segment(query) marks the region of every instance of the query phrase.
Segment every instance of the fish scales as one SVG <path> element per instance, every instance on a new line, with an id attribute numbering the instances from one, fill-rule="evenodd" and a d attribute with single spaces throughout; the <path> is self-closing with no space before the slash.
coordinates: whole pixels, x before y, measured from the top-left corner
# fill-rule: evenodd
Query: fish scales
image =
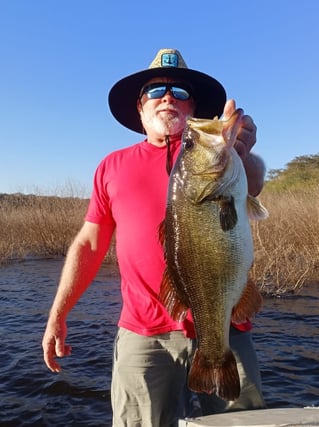
<path id="1" fill-rule="evenodd" d="M 222 399 L 235 400 L 240 394 L 240 382 L 235 359 L 229 347 L 229 330 L 233 308 L 239 301 L 248 281 L 248 274 L 253 261 L 253 244 L 247 209 L 247 179 L 242 163 L 233 146 L 242 111 L 238 109 L 228 123 L 209 120 L 189 119 L 184 135 L 182 148 L 171 175 L 169 187 L 165 220 L 161 229 L 167 266 L 160 292 L 160 298 L 173 318 L 180 321 L 184 319 L 188 308 L 192 310 L 197 340 L 197 348 L 188 378 L 189 387 L 194 391 L 211 393 L 216 392 Z M 250 282 L 247 293 L 252 292 L 252 305 L 246 310 L 241 307 L 241 317 L 253 315 L 259 308 L 261 300 L 256 289 Z M 265 211 L 261 206 L 260 217 L 265 216 Z"/>

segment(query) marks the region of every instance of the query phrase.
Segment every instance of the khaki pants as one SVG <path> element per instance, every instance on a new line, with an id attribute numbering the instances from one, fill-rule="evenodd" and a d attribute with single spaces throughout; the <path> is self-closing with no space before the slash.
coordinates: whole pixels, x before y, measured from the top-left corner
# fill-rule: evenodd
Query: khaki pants
<path id="1" fill-rule="evenodd" d="M 189 391 L 187 387 L 187 375 L 195 347 L 195 341 L 185 337 L 183 332 L 179 331 L 148 337 L 139 335 L 120 327 L 115 340 L 111 394 L 113 411 L 113 427 L 177 427 L 179 418 L 190 416 L 196 416 L 229 410 L 261 408 L 265 406 L 262 397 L 259 372 L 255 353 L 249 332 L 244 333 L 231 329 L 230 342 L 238 363 L 238 368 L 241 379 L 242 390 L 241 395 L 236 402 L 225 402 L 213 395 L 201 394 L 197 396 Z M 200 399 L 202 411 L 198 408 Z"/>

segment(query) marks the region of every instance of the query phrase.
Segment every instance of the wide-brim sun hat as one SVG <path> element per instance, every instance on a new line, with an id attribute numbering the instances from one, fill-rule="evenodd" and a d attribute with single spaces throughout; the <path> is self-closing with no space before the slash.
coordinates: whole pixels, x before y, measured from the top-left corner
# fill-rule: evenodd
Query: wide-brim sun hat
<path id="1" fill-rule="evenodd" d="M 137 108 L 137 102 L 142 88 L 150 79 L 158 77 L 167 77 L 175 79 L 178 82 L 183 82 L 189 84 L 192 89 L 192 94 L 195 100 L 196 108 L 195 107 L 194 117 L 211 119 L 222 115 L 226 99 L 226 93 L 224 88 L 221 83 L 214 78 L 204 73 L 188 68 L 179 51 L 175 49 L 160 49 L 148 69 L 132 74 L 118 81 L 110 90 L 108 99 L 110 110 L 117 121 L 127 128 L 139 133 L 144 133 L 143 128 Z"/>

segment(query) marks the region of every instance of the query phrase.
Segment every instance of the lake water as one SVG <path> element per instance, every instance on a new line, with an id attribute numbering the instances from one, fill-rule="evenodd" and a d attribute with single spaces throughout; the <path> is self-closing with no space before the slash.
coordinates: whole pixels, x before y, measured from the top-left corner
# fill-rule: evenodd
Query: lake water
<path id="1" fill-rule="evenodd" d="M 50 306 L 56 291 L 56 287 L 63 261 L 62 259 L 37 259 L 0 266 L 0 334 L 1 338 L 0 357 L 0 426 L 29 426 L 76 426 L 107 427 L 111 425 L 110 387 L 112 360 L 112 348 L 120 306 L 118 273 L 104 265 L 94 282 L 69 316 L 68 327 L 68 341 L 73 347 L 72 356 L 61 360 L 63 371 L 59 374 L 53 374 L 45 366 L 42 357 L 41 342 Z M 260 363 L 265 399 L 268 407 L 292 407 L 319 406 L 319 290 L 314 288 L 305 290 L 298 296 L 283 298 L 266 299 L 262 311 L 254 321 L 254 338 Z"/>

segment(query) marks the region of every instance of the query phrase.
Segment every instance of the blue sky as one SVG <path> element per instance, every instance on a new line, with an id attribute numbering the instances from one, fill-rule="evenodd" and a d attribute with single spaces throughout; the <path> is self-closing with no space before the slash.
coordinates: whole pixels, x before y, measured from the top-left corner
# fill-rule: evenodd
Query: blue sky
<path id="1" fill-rule="evenodd" d="M 180 50 L 188 66 L 214 76 L 225 86 L 228 96 L 253 117 L 258 127 L 258 141 L 254 150 L 264 158 L 268 169 L 280 169 L 297 156 L 319 153 L 318 123 L 319 75 L 319 0 L 231 0 L 225 1 L 205 0 L 164 0 L 157 2 L 144 0 L 0 0 L 0 193 L 80 193 L 90 194 L 93 175 L 98 162 L 109 152 L 142 140 L 142 136 L 126 129 L 116 122 L 109 111 L 107 101 L 108 92 L 114 83 L 123 77 L 148 67 L 158 50 L 164 47 L 172 47 Z"/>

